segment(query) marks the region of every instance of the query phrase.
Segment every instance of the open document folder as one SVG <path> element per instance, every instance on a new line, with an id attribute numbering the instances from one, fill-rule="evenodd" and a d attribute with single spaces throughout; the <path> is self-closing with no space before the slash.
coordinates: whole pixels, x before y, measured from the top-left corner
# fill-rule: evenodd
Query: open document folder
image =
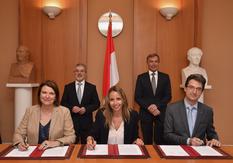
<path id="1" fill-rule="evenodd" d="M 219 148 L 215 148 L 208 146 L 196 146 L 178 145 L 156 145 L 158 146 L 154 146 L 154 147 L 160 156 L 160 157 L 165 158 L 189 158 L 193 159 L 198 158 L 198 159 L 205 158 L 214 158 L 218 159 L 228 158 L 232 158 L 231 156 Z"/>
<path id="2" fill-rule="evenodd" d="M 74 147 L 74 145 L 69 145 L 71 146 L 63 146 L 59 147 L 49 148 L 45 150 L 40 150 L 39 151 L 38 146 L 29 146 L 29 148 L 25 151 L 21 151 L 14 147 L 10 146 L 3 151 L 1 155 L 0 159 L 48 159 L 65 159 L 69 158 L 71 154 Z"/>
<path id="3" fill-rule="evenodd" d="M 148 158 L 149 156 L 149 155 L 145 147 L 143 146 L 139 146 L 135 144 L 118 144 L 120 145 L 114 144 L 97 144 L 94 150 L 88 150 L 84 144 L 80 149 L 78 157 L 83 158 Z"/>

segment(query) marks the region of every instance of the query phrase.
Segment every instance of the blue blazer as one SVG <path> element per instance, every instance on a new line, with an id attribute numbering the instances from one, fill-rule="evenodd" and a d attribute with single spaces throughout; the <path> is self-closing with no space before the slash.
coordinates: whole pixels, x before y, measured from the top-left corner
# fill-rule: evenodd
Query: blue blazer
<path id="1" fill-rule="evenodd" d="M 97 114 L 96 115 L 96 119 L 91 130 L 89 135 L 93 137 L 97 142 L 99 144 L 107 144 L 108 141 L 109 127 L 105 126 L 105 118 L 102 110 L 98 110 Z M 138 120 L 139 120 L 137 111 L 131 110 L 130 113 L 130 119 L 129 121 L 124 123 L 124 144 L 132 144 L 138 137 Z"/>
<path id="2" fill-rule="evenodd" d="M 218 139 L 218 136 L 213 125 L 213 113 L 212 108 L 202 103 L 198 102 L 197 115 L 193 133 L 194 134 L 190 135 L 189 130 L 188 123 L 184 101 L 182 100 L 168 106 L 167 108 L 164 125 L 164 138 L 167 142 L 169 144 L 173 144 L 178 145 L 183 144 L 187 144 L 187 139 L 192 137 L 196 137 L 203 140 L 205 143 L 205 137 L 209 140 L 213 139 Z"/>

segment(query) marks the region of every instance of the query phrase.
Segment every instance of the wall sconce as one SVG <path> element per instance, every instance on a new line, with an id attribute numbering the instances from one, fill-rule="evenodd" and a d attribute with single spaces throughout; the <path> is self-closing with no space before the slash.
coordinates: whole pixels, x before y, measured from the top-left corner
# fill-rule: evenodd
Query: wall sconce
<path id="1" fill-rule="evenodd" d="M 44 13 L 46 13 L 49 17 L 50 19 L 54 19 L 59 13 L 60 15 L 61 10 L 62 11 L 60 7 L 54 6 L 44 6 L 43 9 Z"/>
<path id="2" fill-rule="evenodd" d="M 159 10 L 162 16 L 163 15 L 167 20 L 171 20 L 173 16 L 175 16 L 178 12 L 178 8 L 176 7 L 161 7 L 163 8 L 159 8 L 161 9 Z"/>

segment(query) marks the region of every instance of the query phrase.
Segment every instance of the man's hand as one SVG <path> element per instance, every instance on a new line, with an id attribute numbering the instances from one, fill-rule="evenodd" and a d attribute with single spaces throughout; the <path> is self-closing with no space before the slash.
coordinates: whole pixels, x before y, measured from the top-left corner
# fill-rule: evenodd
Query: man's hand
<path id="1" fill-rule="evenodd" d="M 218 140 L 214 139 L 210 140 L 208 141 L 207 139 L 206 141 L 206 145 L 208 146 L 212 146 L 210 147 L 214 146 L 219 147 L 221 146 L 221 144 Z"/>
<path id="2" fill-rule="evenodd" d="M 75 113 L 79 113 L 81 109 L 82 108 L 77 107 L 79 106 L 75 106 L 72 108 L 72 112 Z"/>
<path id="3" fill-rule="evenodd" d="M 152 115 L 156 116 L 160 114 L 160 112 L 155 104 L 151 104 L 148 108 L 148 110 Z"/>
<path id="4" fill-rule="evenodd" d="M 190 140 L 189 144 L 195 146 L 200 146 L 204 144 L 203 140 L 199 139 L 200 138 L 192 137 L 194 138 L 190 138 Z"/>
<path id="5" fill-rule="evenodd" d="M 85 107 L 81 107 L 79 113 L 81 115 L 83 115 L 86 111 Z"/>

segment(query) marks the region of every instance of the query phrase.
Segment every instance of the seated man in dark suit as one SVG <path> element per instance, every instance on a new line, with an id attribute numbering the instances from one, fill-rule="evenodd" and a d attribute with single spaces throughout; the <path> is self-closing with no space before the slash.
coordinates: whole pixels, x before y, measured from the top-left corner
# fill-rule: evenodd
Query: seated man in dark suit
<path id="1" fill-rule="evenodd" d="M 75 81 L 72 82 L 66 85 L 65 86 L 63 96 L 60 104 L 70 109 L 72 118 L 73 120 L 76 137 L 76 143 L 78 143 L 80 139 L 82 144 L 86 144 L 86 139 L 88 135 L 89 130 L 91 127 L 93 122 L 93 118 L 92 113 L 93 112 L 98 108 L 99 108 L 100 104 L 99 98 L 97 93 L 96 86 L 86 81 L 85 82 L 86 74 L 86 65 L 82 64 L 77 64 L 74 71 L 75 77 Z"/>
<path id="2" fill-rule="evenodd" d="M 168 106 L 166 112 L 165 116 L 164 129 L 164 138 L 168 144 L 176 145 L 185 144 L 189 145 L 198 146 L 205 144 L 211 146 L 216 146 L 220 148 L 221 144 L 218 140 L 218 136 L 213 125 L 213 113 L 212 108 L 202 103 L 198 102 L 198 100 L 202 93 L 204 89 L 206 81 L 202 75 L 198 74 L 193 74 L 188 77 L 186 81 L 184 90 L 185 92 L 185 96 L 184 100 L 179 101 Z"/>

